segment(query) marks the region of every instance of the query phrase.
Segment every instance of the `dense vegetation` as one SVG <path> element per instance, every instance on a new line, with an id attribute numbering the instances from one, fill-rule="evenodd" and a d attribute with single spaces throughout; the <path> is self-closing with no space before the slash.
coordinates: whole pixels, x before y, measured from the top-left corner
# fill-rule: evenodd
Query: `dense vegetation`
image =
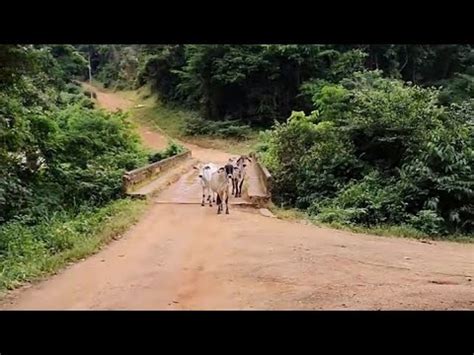
<path id="1" fill-rule="evenodd" d="M 466 45 L 154 45 L 144 45 L 116 46 L 90 46 L 94 74 L 99 78 L 110 78 L 110 85 L 137 87 L 149 83 L 164 102 L 185 105 L 199 110 L 204 118 L 217 121 L 238 119 L 247 124 L 262 125 L 272 124 L 274 120 L 283 121 L 295 110 L 310 110 L 312 102 L 302 89 L 308 81 L 319 80 L 337 82 L 353 72 L 363 70 L 381 70 L 385 77 L 396 78 L 423 86 L 443 86 L 439 100 L 444 104 L 465 100 L 474 94 L 474 52 L 472 46 Z"/>
<path id="2" fill-rule="evenodd" d="M 321 221 L 363 226 L 398 225 L 409 226 L 432 236 L 459 233 L 472 234 L 474 219 L 473 133 L 474 49 L 469 45 L 171 45 L 134 47 L 138 63 L 132 86 L 150 85 L 164 103 L 197 110 L 201 117 L 188 120 L 184 129 L 186 134 L 244 138 L 252 127 L 274 127 L 262 135 L 260 152 L 275 177 L 274 198 L 278 203 L 306 210 Z"/>
<path id="3" fill-rule="evenodd" d="M 85 255 L 133 219 L 134 204 L 122 199 L 120 179 L 123 171 L 179 153 L 182 148 L 172 144 L 164 151 L 152 154 L 145 152 L 132 132 L 124 114 L 99 111 L 75 81 L 87 79 L 89 62 L 93 78 L 114 89 L 132 89 L 147 85 L 156 93 L 171 115 L 184 108 L 197 113 L 176 118 L 184 135 L 244 139 L 257 130 L 263 130 L 258 151 L 274 176 L 273 197 L 278 204 L 303 210 L 322 222 L 371 227 L 403 226 L 434 237 L 458 234 L 472 236 L 474 225 L 474 120 L 474 52 L 472 46 L 461 45 L 86 45 L 0 45 L 0 287 L 9 287 L 51 270 L 68 259 Z M 120 216 L 120 223 L 115 225 L 113 216 Z"/>
<path id="4" fill-rule="evenodd" d="M 123 113 L 109 113 L 93 108 L 93 103 L 74 80 L 81 80 L 87 77 L 87 58 L 76 48 L 70 45 L 34 46 L 0 45 L 0 288 L 13 285 L 18 281 L 25 280 L 49 270 L 69 252 L 79 254 L 77 248 L 95 247 L 99 241 L 90 237 L 102 232 L 112 216 L 131 209 L 131 203 L 112 202 L 122 197 L 121 179 L 124 171 L 132 169 L 158 158 L 157 154 L 150 156 L 142 147 Z M 180 147 L 172 146 L 160 154 L 160 158 L 176 154 Z"/>
<path id="5" fill-rule="evenodd" d="M 317 89 L 313 98 L 315 109 L 309 116 L 302 112 L 294 112 L 287 122 L 275 125 L 274 129 L 262 134 L 261 152 L 264 160 L 275 177 L 274 192 L 277 202 L 307 210 L 320 221 L 369 226 L 384 225 L 407 225 L 433 236 L 449 233 L 472 233 L 474 225 L 474 133 L 473 128 L 474 100 L 443 107 L 437 104 L 439 93 L 436 89 L 426 89 L 397 80 L 383 78 L 379 72 L 358 72 L 336 84 L 326 84 Z"/>
<path id="6" fill-rule="evenodd" d="M 121 192 L 121 175 L 125 169 L 132 169 L 146 162 L 147 156 L 140 146 L 136 135 L 132 133 L 123 114 L 113 114 L 93 109 L 90 99 L 81 93 L 80 87 L 65 80 L 84 70 L 85 62 L 73 60 L 81 56 L 66 45 L 70 52 L 60 51 L 55 47 L 30 47 L 2 46 L 4 56 L 14 55 L 24 57 L 24 64 L 32 67 L 22 75 L 13 77 L 14 83 L 3 88 L 0 94 L 1 108 L 0 123 L 2 127 L 0 156 L 3 173 L 0 179 L 0 221 L 5 222 L 15 217 L 34 218 L 49 214 L 55 208 L 79 208 L 83 205 L 99 206 L 119 196 Z M 10 69 L 5 65 L 1 65 L 4 71 Z"/>

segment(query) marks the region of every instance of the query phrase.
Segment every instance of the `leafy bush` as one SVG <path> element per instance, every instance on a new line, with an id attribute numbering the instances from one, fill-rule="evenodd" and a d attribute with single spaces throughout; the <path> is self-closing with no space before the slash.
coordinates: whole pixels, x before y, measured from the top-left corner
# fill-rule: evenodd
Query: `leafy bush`
<path id="1" fill-rule="evenodd" d="M 5 221 L 17 215 L 29 214 L 35 216 L 41 215 L 45 211 L 51 211 L 61 208 L 75 208 L 82 204 L 100 205 L 121 196 L 121 176 L 124 171 L 134 169 L 146 162 L 146 154 L 141 148 L 138 138 L 132 131 L 123 114 L 112 114 L 85 108 L 79 104 L 72 104 L 67 107 L 50 112 L 10 111 L 6 115 L 14 114 L 15 120 L 5 132 L 4 141 L 12 143 L 0 150 L 6 174 L 0 178 L 0 191 L 1 219 Z"/>
<path id="2" fill-rule="evenodd" d="M 71 94 L 80 94 L 82 90 L 81 91 L 81 87 L 78 84 L 74 83 L 68 83 L 65 85 L 64 92 Z"/>
<path id="3" fill-rule="evenodd" d="M 439 235 L 444 229 L 444 225 L 445 223 L 443 218 L 438 215 L 436 211 L 430 210 L 420 210 L 417 214 L 411 217 L 410 221 L 410 225 L 418 230 L 423 232 L 429 235 Z"/>
<path id="4" fill-rule="evenodd" d="M 314 123 L 319 119 L 316 112 L 309 116 L 302 113 L 294 112 L 286 124 L 276 124 L 274 130 L 262 136 L 267 147 L 261 158 L 272 172 L 274 180 L 275 197 L 278 202 L 297 206 L 299 208 L 308 208 L 313 199 L 319 199 L 333 196 L 342 186 L 353 178 L 359 177 L 362 166 L 354 156 L 352 145 L 336 128 L 332 122 L 324 122 Z"/>
<path id="5" fill-rule="evenodd" d="M 400 194 L 396 187 L 395 181 L 391 180 L 386 181 L 380 176 L 378 172 L 374 171 L 356 182 L 349 183 L 340 190 L 335 198 L 331 199 L 321 210 L 334 209 L 341 209 L 347 212 L 345 219 L 338 222 L 349 222 L 355 224 L 360 224 L 368 227 L 376 225 L 387 224 L 400 224 L 405 222 L 407 218 L 405 210 L 406 204 Z M 317 203 L 309 208 L 310 212 L 317 213 L 319 204 Z"/>
<path id="6" fill-rule="evenodd" d="M 154 153 L 150 155 L 148 159 L 150 163 L 152 163 L 157 162 L 162 160 L 179 154 L 184 152 L 185 148 L 178 144 L 174 142 L 169 142 L 167 148 L 159 152 Z"/>
<path id="7" fill-rule="evenodd" d="M 122 173 L 146 163 L 147 156 L 123 114 L 112 114 L 92 109 L 92 103 L 71 80 L 74 76 L 80 77 L 85 61 L 72 46 L 0 46 L 0 172 L 0 288 L 13 287 L 22 282 L 56 269 L 68 260 L 83 256 L 95 250 L 102 240 L 103 227 L 110 227 L 105 234 L 115 232 L 128 226 L 134 211 L 128 206 L 126 201 L 110 202 L 121 197 Z M 121 213 L 119 221 L 111 218 Z M 3 77 L 9 85 L 4 85 Z"/>
<path id="8" fill-rule="evenodd" d="M 184 132 L 185 134 L 190 136 L 199 135 L 204 135 L 220 137 L 225 138 L 231 138 L 244 139 L 249 135 L 251 131 L 249 126 L 239 123 L 239 121 L 212 121 L 206 120 L 199 118 L 194 118 L 186 121 Z"/>
<path id="9" fill-rule="evenodd" d="M 141 209 L 136 207 L 143 205 L 140 201 L 118 200 L 98 209 L 84 209 L 78 213 L 64 212 L 50 214 L 41 218 L 32 226 L 27 220 L 19 219 L 0 225 L 0 290 L 16 287 L 22 283 L 56 270 L 67 262 L 81 258 L 95 251 L 105 241 L 129 227 L 130 223 L 134 222 Z"/>
<path id="10" fill-rule="evenodd" d="M 360 219 L 362 217 L 367 215 L 367 211 L 362 208 L 343 208 L 335 206 L 336 207 L 324 207 L 320 209 L 315 218 L 317 222 L 318 221 L 324 223 L 339 223 L 347 225 L 353 225 L 355 224 L 354 220 Z"/>
<path id="11" fill-rule="evenodd" d="M 80 93 L 78 94 L 74 93 L 62 92 L 59 95 L 59 104 L 62 105 L 71 105 L 76 104 L 85 108 L 91 109 L 94 108 L 94 104 L 90 97 Z"/>
<path id="12" fill-rule="evenodd" d="M 185 100 L 180 94 L 178 87 L 179 83 L 179 75 L 177 70 L 181 69 L 184 63 L 184 54 L 183 45 L 175 45 L 173 46 L 166 46 L 162 48 L 158 46 L 152 55 L 147 55 L 138 71 L 136 83 L 137 86 L 142 86 L 146 84 L 150 84 L 153 91 L 160 93 L 160 98 L 165 104 L 174 101 Z"/>
<path id="13" fill-rule="evenodd" d="M 285 124 L 277 124 L 261 136 L 260 155 L 273 174 L 275 200 L 281 204 L 306 209 L 322 221 L 368 226 L 387 225 L 408 225 L 434 235 L 449 233 L 472 233 L 474 220 L 474 161 L 473 102 L 468 102 L 443 108 L 437 105 L 439 91 L 406 84 L 398 80 L 383 78 L 380 72 L 356 73 L 337 84 L 319 83 L 311 89 L 316 110 L 309 115 L 295 111 Z"/>
<path id="14" fill-rule="evenodd" d="M 468 100 L 474 97 L 474 67 L 470 72 L 462 73 L 457 73 L 452 79 L 443 81 L 439 84 L 444 84 L 444 88 L 442 90 L 440 94 L 439 100 L 441 104 L 445 105 L 449 105 L 451 103 L 460 103 L 466 100 Z"/>

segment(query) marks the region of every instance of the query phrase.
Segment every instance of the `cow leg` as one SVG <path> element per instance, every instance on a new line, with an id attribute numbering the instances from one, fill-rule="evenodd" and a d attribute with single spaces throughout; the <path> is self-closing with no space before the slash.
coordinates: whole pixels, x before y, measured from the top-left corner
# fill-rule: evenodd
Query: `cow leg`
<path id="1" fill-rule="evenodd" d="M 220 196 L 221 195 L 217 194 L 217 206 L 218 204 L 217 214 L 220 214 L 221 213 L 221 209 L 222 205 L 221 207 L 222 202 L 220 198 Z"/>
<path id="2" fill-rule="evenodd" d="M 226 212 L 224 213 L 229 214 L 228 201 L 228 193 L 226 193 L 226 197 L 225 201 L 226 205 Z"/>
<path id="3" fill-rule="evenodd" d="M 203 190 L 202 199 L 201 206 L 204 206 L 205 202 L 204 203 L 205 197 L 204 188 Z"/>
<path id="4" fill-rule="evenodd" d="M 239 190 L 239 197 L 241 197 L 242 190 L 243 180 L 240 181 L 238 192 Z"/>

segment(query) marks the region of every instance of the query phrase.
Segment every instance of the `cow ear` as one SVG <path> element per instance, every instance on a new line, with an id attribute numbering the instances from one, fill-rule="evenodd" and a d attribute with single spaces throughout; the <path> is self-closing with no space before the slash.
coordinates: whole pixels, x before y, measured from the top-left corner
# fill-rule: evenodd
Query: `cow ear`
<path id="1" fill-rule="evenodd" d="M 251 162 L 253 161 L 249 158 L 247 158 L 249 162 Z"/>
<path id="2" fill-rule="evenodd" d="M 193 169 L 199 170 L 198 167 L 194 166 L 193 165 Z"/>
<path id="3" fill-rule="evenodd" d="M 248 164 L 243 164 L 243 167 L 246 167 L 247 165 Z"/>
<path id="4" fill-rule="evenodd" d="M 225 170 L 224 167 L 222 167 L 218 169 L 218 172 L 221 172 Z"/>

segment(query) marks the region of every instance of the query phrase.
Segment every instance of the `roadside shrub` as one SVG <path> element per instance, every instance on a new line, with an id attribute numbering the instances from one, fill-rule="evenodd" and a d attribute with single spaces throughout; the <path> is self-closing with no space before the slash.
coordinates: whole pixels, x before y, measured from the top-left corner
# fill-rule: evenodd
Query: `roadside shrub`
<path id="1" fill-rule="evenodd" d="M 148 159 L 150 164 L 151 163 L 157 162 L 162 160 L 179 154 L 185 151 L 185 148 L 178 144 L 174 142 L 169 142 L 167 148 L 161 151 L 151 154 Z"/>
<path id="2" fill-rule="evenodd" d="M 315 220 L 324 223 L 338 223 L 348 225 L 355 225 L 354 220 L 360 219 L 362 217 L 367 214 L 366 210 L 362 208 L 345 208 L 337 207 L 325 207 L 321 208 L 315 218 Z"/>
<path id="3" fill-rule="evenodd" d="M 124 171 L 133 169 L 146 163 L 147 157 L 140 144 L 138 137 L 131 129 L 123 114 L 114 114 L 85 108 L 77 103 L 50 112 L 26 113 L 18 117 L 15 123 L 16 130 L 7 131 L 6 141 L 15 139 L 4 155 L 1 151 L 0 157 L 4 157 L 5 173 L 0 179 L 0 220 L 6 221 L 15 216 L 29 215 L 35 218 L 49 212 L 64 208 L 76 208 L 82 204 L 91 205 L 101 205 L 121 196 L 121 177 Z"/>
<path id="4" fill-rule="evenodd" d="M 32 225 L 23 218 L 18 218 L 0 226 L 0 290 L 7 288 L 13 288 L 25 282 L 55 270 L 67 262 L 83 257 L 95 251 L 103 241 L 126 228 L 137 216 L 137 201 L 119 200 L 113 202 L 102 208 L 85 208 L 78 212 L 66 211 L 48 214 L 39 219 Z"/>
<path id="5" fill-rule="evenodd" d="M 78 85 L 74 83 L 67 83 L 65 86 L 64 91 L 71 94 L 80 94 L 81 92 L 81 87 Z"/>
<path id="6" fill-rule="evenodd" d="M 260 135 L 259 153 L 273 175 L 273 197 L 278 204 L 305 209 L 321 221 L 372 227 L 384 225 L 402 225 L 416 229 L 426 234 L 439 235 L 450 233 L 472 234 L 474 225 L 474 132 L 474 103 L 469 101 L 444 107 L 438 105 L 438 90 L 405 84 L 399 80 L 383 78 L 380 72 L 354 73 L 337 84 L 319 83 L 311 87 L 315 108 L 312 113 L 294 112 L 286 123 L 276 123 L 272 129 Z"/>
<path id="7" fill-rule="evenodd" d="M 199 118 L 193 118 L 186 121 L 184 132 L 188 136 L 203 135 L 212 136 L 226 138 L 231 138 L 244 139 L 250 134 L 251 130 L 249 126 L 241 124 L 240 122 L 235 120 L 229 121 L 212 121 L 206 120 Z"/>
<path id="8" fill-rule="evenodd" d="M 409 224 L 418 230 L 425 233 L 429 235 L 437 235 L 441 234 L 444 230 L 444 222 L 443 218 L 438 215 L 436 211 L 430 210 L 420 210 L 418 213 L 410 218 Z"/>

